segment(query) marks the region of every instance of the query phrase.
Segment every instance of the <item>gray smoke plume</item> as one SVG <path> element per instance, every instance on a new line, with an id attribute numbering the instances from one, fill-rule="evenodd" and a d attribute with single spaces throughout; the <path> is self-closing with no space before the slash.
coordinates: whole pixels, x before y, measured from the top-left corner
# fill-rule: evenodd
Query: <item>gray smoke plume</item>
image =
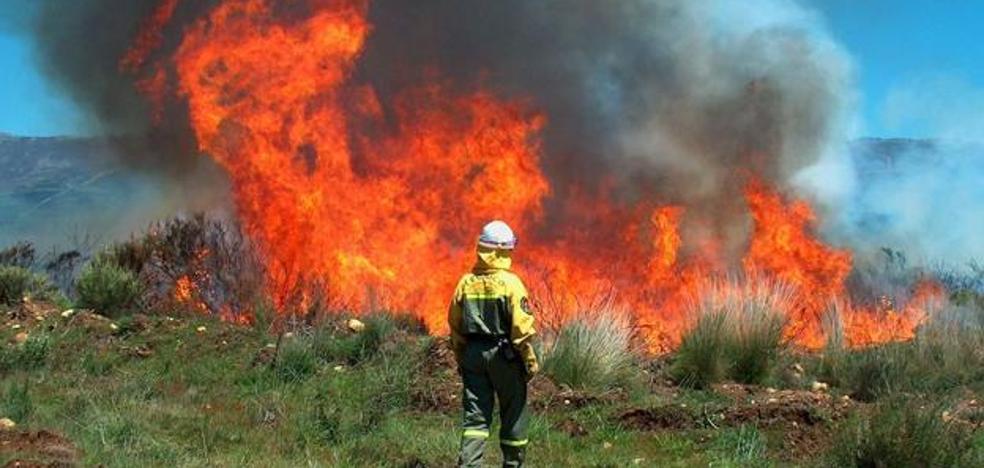
<path id="1" fill-rule="evenodd" d="M 527 0 L 438 0 L 426 2 L 377 1 L 371 4 L 370 19 L 374 26 L 360 73 L 384 95 L 433 78 L 427 72 L 434 68 L 451 75 L 453 84 L 462 87 L 490 86 L 504 95 L 527 97 L 549 117 L 544 136 L 545 167 L 554 187 L 555 200 L 563 200 L 572 188 L 598 187 L 614 178 L 619 197 L 631 201 L 645 196 L 666 203 L 682 203 L 714 225 L 713 229 L 731 241 L 730 250 L 739 251 L 747 224 L 741 192 L 746 175 L 753 175 L 781 188 L 789 188 L 793 176 L 828 156 L 842 139 L 842 122 L 850 101 L 851 64 L 844 53 L 826 36 L 816 15 L 793 2 L 778 0 L 743 2 L 677 0 L 659 1 Z"/>

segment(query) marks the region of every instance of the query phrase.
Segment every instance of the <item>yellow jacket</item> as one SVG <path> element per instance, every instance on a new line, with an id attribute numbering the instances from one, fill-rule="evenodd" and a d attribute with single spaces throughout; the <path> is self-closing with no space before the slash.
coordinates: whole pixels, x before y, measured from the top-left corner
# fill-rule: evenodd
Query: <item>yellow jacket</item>
<path id="1" fill-rule="evenodd" d="M 492 249 L 479 246 L 476 263 L 471 272 L 462 276 L 457 286 L 449 308 L 448 319 L 453 349 L 459 363 L 469 336 L 480 335 L 494 337 L 508 337 L 531 374 L 539 370 L 537 358 L 533 349 L 531 339 L 536 333 L 527 290 L 518 276 L 509 270 L 511 266 L 511 251 Z"/>

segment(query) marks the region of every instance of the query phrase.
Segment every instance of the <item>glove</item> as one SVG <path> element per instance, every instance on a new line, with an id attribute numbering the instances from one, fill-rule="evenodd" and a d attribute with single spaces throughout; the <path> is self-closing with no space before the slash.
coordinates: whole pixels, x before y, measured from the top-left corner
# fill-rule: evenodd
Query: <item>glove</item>
<path id="1" fill-rule="evenodd" d="M 532 380 L 535 375 L 539 372 L 539 364 L 534 360 L 526 362 L 526 381 L 528 382 Z"/>

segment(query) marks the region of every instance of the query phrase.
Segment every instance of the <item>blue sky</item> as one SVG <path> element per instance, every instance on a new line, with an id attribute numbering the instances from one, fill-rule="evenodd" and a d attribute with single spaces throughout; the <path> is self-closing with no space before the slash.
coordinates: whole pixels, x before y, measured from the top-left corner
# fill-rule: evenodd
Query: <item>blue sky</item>
<path id="1" fill-rule="evenodd" d="M 860 98 L 861 135 L 922 137 L 976 134 L 984 129 L 984 42 L 980 38 L 984 17 L 984 2 L 976 0 L 804 0 L 806 5 L 820 11 L 834 39 L 842 45 L 853 58 Z M 0 132 L 25 135 L 84 134 L 84 115 L 45 81 L 37 68 L 31 43 L 8 28 L 0 28 Z"/>

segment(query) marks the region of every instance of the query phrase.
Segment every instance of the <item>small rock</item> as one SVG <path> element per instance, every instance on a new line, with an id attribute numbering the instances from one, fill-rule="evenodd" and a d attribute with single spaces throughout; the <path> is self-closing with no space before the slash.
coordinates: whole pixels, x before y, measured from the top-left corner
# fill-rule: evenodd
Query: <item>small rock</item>
<path id="1" fill-rule="evenodd" d="M 294 335 L 294 333 L 292 332 L 287 332 L 283 333 L 283 338 L 288 339 L 292 338 Z"/>
<path id="2" fill-rule="evenodd" d="M 639 457 L 641 458 L 637 458 L 633 459 L 633 464 L 638 465 L 642 464 L 645 460 L 645 458 Z"/>
<path id="3" fill-rule="evenodd" d="M 270 349 L 274 349 L 277 347 L 275 343 L 267 343 L 265 346 L 265 347 Z"/>
<path id="4" fill-rule="evenodd" d="M 342 372 L 345 370 L 344 366 L 338 365 L 336 366 L 334 366 L 333 369 L 336 372 Z"/>
<path id="5" fill-rule="evenodd" d="M 845 402 L 850 402 L 851 400 L 850 396 L 848 395 L 842 395 L 840 399 Z"/>
<path id="6" fill-rule="evenodd" d="M 20 332 L 15 335 L 13 339 L 14 343 L 18 344 L 22 344 L 26 342 L 29 338 L 29 334 L 25 332 Z"/>
<path id="7" fill-rule="evenodd" d="M 15 427 L 16 423 L 12 420 L 8 418 L 0 418 L 0 429 L 11 429 Z"/>
<path id="8" fill-rule="evenodd" d="M 822 382 L 816 381 L 814 381 L 811 386 L 811 390 L 814 392 L 824 392 L 828 390 L 829 386 L 828 384 Z"/>
<path id="9" fill-rule="evenodd" d="M 116 331 L 120 328 L 119 327 L 116 323 L 111 323 L 109 326 L 110 329 L 114 331 Z"/>
<path id="10" fill-rule="evenodd" d="M 791 369 L 797 373 L 801 374 L 805 373 L 804 368 L 798 363 L 794 363 L 791 367 Z"/>
<path id="11" fill-rule="evenodd" d="M 353 318 L 348 320 L 346 324 L 350 331 L 357 333 L 361 332 L 365 330 L 365 325 L 362 321 Z"/>
<path id="12" fill-rule="evenodd" d="M 777 392 L 776 388 L 768 387 L 766 389 L 766 393 L 773 394 Z"/>
<path id="13" fill-rule="evenodd" d="M 19 324 L 12 324 L 11 327 L 11 329 L 16 330 L 20 329 L 22 326 Z"/>
<path id="14" fill-rule="evenodd" d="M 773 404 L 778 402 L 778 399 L 774 398 L 769 398 L 766 403 Z"/>
<path id="15" fill-rule="evenodd" d="M 613 447 L 612 443 L 606 441 L 606 442 L 603 443 L 603 448 L 605 449 L 609 449 Z"/>
<path id="16" fill-rule="evenodd" d="M 948 422 L 952 420 L 953 418 L 950 412 L 951 411 L 943 411 L 941 417 L 944 422 Z"/>
<path id="17" fill-rule="evenodd" d="M 196 332 L 199 333 L 205 333 L 206 331 L 206 327 L 204 326 L 200 326 L 196 328 Z"/>
<path id="18" fill-rule="evenodd" d="M 68 318 L 75 314 L 75 310 L 73 309 L 68 309 L 59 314 L 64 318 Z"/>
<path id="19" fill-rule="evenodd" d="M 688 406 L 684 403 L 681 403 L 680 406 L 681 408 L 685 408 Z"/>
<path id="20" fill-rule="evenodd" d="M 563 401 L 565 405 L 570 405 L 571 403 L 572 402 L 568 399 L 566 399 Z"/>

